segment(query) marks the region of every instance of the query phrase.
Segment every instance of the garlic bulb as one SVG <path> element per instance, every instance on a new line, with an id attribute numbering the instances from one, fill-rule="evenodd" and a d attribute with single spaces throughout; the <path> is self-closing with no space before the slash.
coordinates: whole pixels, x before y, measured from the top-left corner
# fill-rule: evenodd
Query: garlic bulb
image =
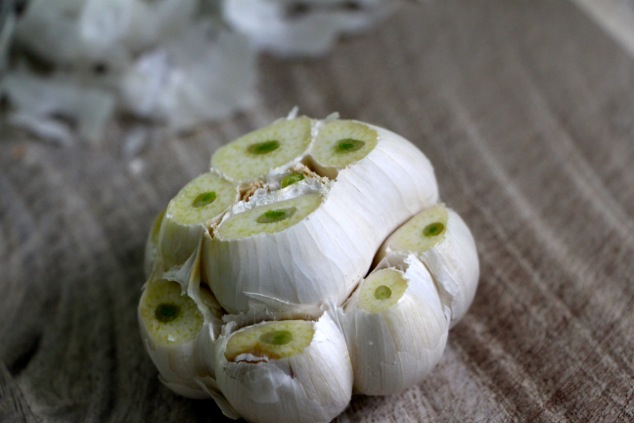
<path id="1" fill-rule="evenodd" d="M 391 131 L 361 122 L 340 119 L 335 115 L 319 120 L 291 115 L 223 146 L 211 158 L 211 170 L 186 185 L 155 220 L 147 240 L 145 267 L 149 279 L 139 305 L 139 318 L 146 347 L 167 388 L 189 397 L 212 397 L 226 416 L 257 422 L 330 421 L 346 407 L 353 392 L 374 395 L 393 394 L 420 382 L 441 358 L 450 328 L 462 317 L 473 300 L 479 272 L 475 243 L 467 226 L 455 212 L 438 203 L 438 188 L 431 163 L 413 144 Z M 181 310 L 173 322 L 165 320 L 166 304 Z"/>

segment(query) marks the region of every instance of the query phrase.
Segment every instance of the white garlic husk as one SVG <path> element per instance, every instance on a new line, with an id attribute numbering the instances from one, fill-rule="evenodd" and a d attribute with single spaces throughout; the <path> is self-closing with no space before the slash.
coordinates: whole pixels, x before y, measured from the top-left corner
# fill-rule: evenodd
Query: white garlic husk
<path id="1" fill-rule="evenodd" d="M 289 357 L 274 359 L 248 352 L 237 356 L 230 362 L 225 355 L 228 342 L 233 335 L 250 328 L 244 328 L 234 332 L 230 323 L 223 334 L 218 338 L 216 354 L 216 380 L 220 390 L 234 409 L 248 421 L 260 423 L 290 421 L 298 423 L 329 422 L 344 410 L 350 400 L 352 389 L 352 369 L 344 337 L 341 330 L 327 312 L 317 322 L 309 322 L 314 331 L 311 339 L 305 349 Z M 259 325 L 269 324 L 265 322 Z"/>
<path id="2" fill-rule="evenodd" d="M 449 324 L 430 274 L 421 262 L 412 255 L 403 259 L 395 258 L 385 261 L 363 282 L 350 299 L 341 318 L 354 369 L 354 392 L 370 395 L 385 395 L 397 393 L 420 382 L 440 360 L 447 341 Z"/>
<path id="3" fill-rule="evenodd" d="M 456 212 L 441 203 L 416 215 L 392 234 L 385 242 L 377 256 L 379 259 L 387 255 L 413 253 L 422 261 L 429 270 L 436 282 L 441 300 L 451 313 L 451 328 L 465 315 L 473 301 L 478 284 L 479 274 L 479 262 L 475 242 L 470 230 L 464 221 Z M 416 236 L 420 236 L 425 227 L 440 221 L 445 227 L 439 238 L 438 242 L 428 246 L 423 243 L 417 243 Z"/>

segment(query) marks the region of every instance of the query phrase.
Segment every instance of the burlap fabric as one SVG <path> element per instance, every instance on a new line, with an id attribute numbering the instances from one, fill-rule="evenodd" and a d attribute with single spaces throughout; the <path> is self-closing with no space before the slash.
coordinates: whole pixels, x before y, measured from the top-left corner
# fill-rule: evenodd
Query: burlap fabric
<path id="1" fill-rule="evenodd" d="M 634 420 L 634 57 L 625 44 L 572 1 L 444 0 L 406 7 L 374 33 L 342 41 L 326 59 L 289 62 L 265 57 L 261 60 L 260 104 L 252 110 L 184 137 L 156 139 L 132 161 L 123 155 L 116 126 L 109 133 L 110 141 L 99 146 L 54 147 L 2 126 L 0 150 L 0 421 L 146 421 L 151 422 L 224 421 L 213 401 L 181 399 L 162 386 L 138 336 L 136 306 L 144 279 L 142 265 L 145 238 L 152 218 L 187 181 L 207 169 L 210 154 L 222 144 L 287 113 L 296 104 L 308 115 L 323 117 L 332 112 L 391 128 L 416 143 L 434 162 L 443 200 L 462 214 L 477 238 L 482 269 L 480 285 L 471 311 L 451 332 L 443 361 L 422 384 L 392 397 L 356 397 L 338 422 L 496 422 L 519 421 L 625 422 Z"/>

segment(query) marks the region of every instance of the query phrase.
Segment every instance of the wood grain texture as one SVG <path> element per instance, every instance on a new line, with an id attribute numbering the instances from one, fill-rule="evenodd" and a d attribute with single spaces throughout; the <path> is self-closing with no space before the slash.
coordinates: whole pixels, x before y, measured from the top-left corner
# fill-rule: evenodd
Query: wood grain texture
<path id="1" fill-rule="evenodd" d="M 109 144 L 58 149 L 2 126 L 0 140 L 0 288 L 0 422 L 110 421 L 215 422 L 225 421 L 213 402 L 182 399 L 162 386 L 140 342 L 135 312 L 143 279 L 142 263 L 145 237 L 153 217 L 186 182 L 207 168 L 209 155 L 221 145 L 288 112 L 296 104 L 307 114 L 322 117 L 333 111 L 390 128 L 415 142 L 434 162 L 443 200 L 462 214 L 476 236 L 482 267 L 480 286 L 470 313 L 450 333 L 448 347 L 441 362 L 424 383 L 389 398 L 356 397 L 338 422 L 496 422 L 519 421 L 626 422 L 634 419 L 634 57 L 573 1 L 443 0 L 405 8 L 374 33 L 343 40 L 326 59 L 289 62 L 266 57 L 261 60 L 261 103 L 253 110 L 180 138 L 157 138 L 133 163 L 122 154 L 116 126 L 111 131 Z"/>

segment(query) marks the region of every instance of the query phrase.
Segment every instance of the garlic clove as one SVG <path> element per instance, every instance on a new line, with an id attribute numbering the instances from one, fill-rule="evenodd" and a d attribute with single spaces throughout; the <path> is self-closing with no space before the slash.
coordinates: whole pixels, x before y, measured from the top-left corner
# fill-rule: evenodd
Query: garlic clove
<path id="1" fill-rule="evenodd" d="M 451 313 L 451 328 L 455 325 L 464 315 L 472 303 L 478 283 L 479 275 L 479 263 L 474 239 L 464 220 L 454 211 L 446 207 L 442 204 L 438 204 L 416 215 L 392 234 L 386 241 L 377 255 L 378 259 L 391 255 L 413 253 L 424 263 L 431 273 L 437 286 L 441 300 Z"/>
<path id="2" fill-rule="evenodd" d="M 423 379 L 440 360 L 446 344 L 448 333 L 448 323 L 430 274 L 414 256 L 408 256 L 398 267 L 386 267 L 376 270 L 365 279 L 346 305 L 342 319 L 344 331 L 354 370 L 354 392 L 369 395 L 385 395 L 397 393 L 410 386 L 420 383 Z"/>
<path id="3" fill-rule="evenodd" d="M 292 119 L 282 119 L 269 126 L 250 133 L 218 149 L 212 157 L 211 162 L 211 167 L 219 172 L 228 179 L 240 183 L 246 183 L 262 177 L 273 170 L 299 161 L 303 156 L 311 141 L 311 119 L 304 117 Z"/>
<path id="4" fill-rule="evenodd" d="M 205 320 L 195 301 L 183 294 L 180 284 L 170 281 L 151 278 L 146 284 L 139 303 L 138 314 L 142 338 L 148 354 L 159 371 L 161 380 L 167 386 L 182 394 L 188 392 L 190 397 L 202 398 L 204 390 L 193 380 L 198 376 L 208 374 L 213 375 L 214 331 L 213 325 Z"/>
<path id="5" fill-rule="evenodd" d="M 248 421 L 277 423 L 281 421 L 306 422 L 329 422 L 346 408 L 351 396 L 352 386 L 352 369 L 343 334 L 330 316 L 325 313 L 318 321 L 286 320 L 260 323 L 234 332 L 229 328 L 218 340 L 216 356 L 217 360 L 216 373 L 218 387 L 232 407 Z"/>
<path id="6" fill-rule="evenodd" d="M 238 200 L 239 194 L 238 187 L 234 184 L 213 173 L 206 173 L 189 182 L 170 202 L 162 220 L 158 243 L 158 247 L 165 271 L 174 266 L 181 265 L 189 258 L 201 238 L 205 226 L 215 222 Z"/>
<path id="7" fill-rule="evenodd" d="M 374 252 L 380 243 L 372 239 L 371 232 L 358 225 L 358 221 L 341 218 L 350 215 L 342 206 L 341 191 L 332 192 L 326 187 L 318 185 L 319 191 L 304 189 L 311 181 L 302 181 L 292 186 L 300 196 L 277 202 L 262 201 L 261 205 L 225 217 L 213 234 L 206 234 L 203 246 L 203 266 L 207 280 L 221 305 L 231 313 L 245 312 L 260 301 L 252 298 L 254 294 L 284 303 L 318 306 L 327 301 L 340 303 L 344 301 L 369 268 Z"/>

